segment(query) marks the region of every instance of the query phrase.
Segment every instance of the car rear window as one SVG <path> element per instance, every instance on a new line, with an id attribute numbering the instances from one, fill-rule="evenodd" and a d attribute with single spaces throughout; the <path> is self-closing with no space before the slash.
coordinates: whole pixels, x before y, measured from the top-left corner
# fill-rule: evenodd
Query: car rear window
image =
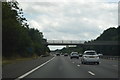
<path id="1" fill-rule="evenodd" d="M 87 52 L 84 54 L 89 55 L 96 55 L 96 53 L 94 52 Z"/>
<path id="2" fill-rule="evenodd" d="M 78 55 L 78 53 L 72 53 L 72 55 Z"/>

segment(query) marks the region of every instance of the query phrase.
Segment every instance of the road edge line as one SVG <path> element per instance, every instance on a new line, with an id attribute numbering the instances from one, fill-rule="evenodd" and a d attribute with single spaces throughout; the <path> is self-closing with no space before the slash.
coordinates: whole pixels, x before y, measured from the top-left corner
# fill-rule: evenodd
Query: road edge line
<path id="1" fill-rule="evenodd" d="M 26 73 L 15 79 L 15 80 L 19 80 L 25 77 L 30 74 L 36 70 L 40 68 L 46 64 L 48 63 L 56 57 L 53 57 L 53 58 L 40 65 L 34 68 Z"/>

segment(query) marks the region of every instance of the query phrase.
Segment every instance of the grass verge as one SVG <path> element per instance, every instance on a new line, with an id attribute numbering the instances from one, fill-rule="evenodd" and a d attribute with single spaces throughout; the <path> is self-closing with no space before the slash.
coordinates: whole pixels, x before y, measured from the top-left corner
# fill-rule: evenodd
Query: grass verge
<path id="1" fill-rule="evenodd" d="M 38 58 L 38 55 L 37 57 L 33 56 L 31 57 L 25 57 L 27 58 L 23 57 L 18 57 L 8 58 L 10 59 L 6 58 L 3 58 L 2 60 L 2 64 L 3 66 L 7 64 L 17 63 L 17 62 L 30 60 Z"/>

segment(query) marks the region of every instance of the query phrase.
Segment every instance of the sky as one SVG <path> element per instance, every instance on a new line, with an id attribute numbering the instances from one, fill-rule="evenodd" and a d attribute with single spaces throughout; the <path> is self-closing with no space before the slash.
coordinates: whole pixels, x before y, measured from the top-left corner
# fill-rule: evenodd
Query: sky
<path id="1" fill-rule="evenodd" d="M 24 15 L 28 21 L 30 28 L 35 28 L 42 32 L 43 32 L 44 38 L 46 38 L 48 40 L 84 40 L 86 41 L 95 39 L 106 29 L 112 27 L 117 27 L 118 25 L 118 0 L 89 0 L 89 2 L 85 2 L 85 0 L 45 0 L 18 0 L 19 3 L 21 8 L 23 9 Z M 59 49 L 65 47 L 63 46 L 49 46 L 51 50 Z"/>

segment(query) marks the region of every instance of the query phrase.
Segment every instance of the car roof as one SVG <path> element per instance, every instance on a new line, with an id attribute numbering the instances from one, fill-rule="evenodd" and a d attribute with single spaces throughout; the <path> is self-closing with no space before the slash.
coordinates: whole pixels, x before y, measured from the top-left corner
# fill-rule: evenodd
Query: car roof
<path id="1" fill-rule="evenodd" d="M 74 53 L 79 53 L 77 52 L 71 52 Z"/>
<path id="2" fill-rule="evenodd" d="M 78 55 L 78 52 L 71 52 L 71 54 L 77 53 Z"/>
<path id="3" fill-rule="evenodd" d="M 90 52 L 97 52 L 94 50 L 87 50 L 83 53 Z"/>

